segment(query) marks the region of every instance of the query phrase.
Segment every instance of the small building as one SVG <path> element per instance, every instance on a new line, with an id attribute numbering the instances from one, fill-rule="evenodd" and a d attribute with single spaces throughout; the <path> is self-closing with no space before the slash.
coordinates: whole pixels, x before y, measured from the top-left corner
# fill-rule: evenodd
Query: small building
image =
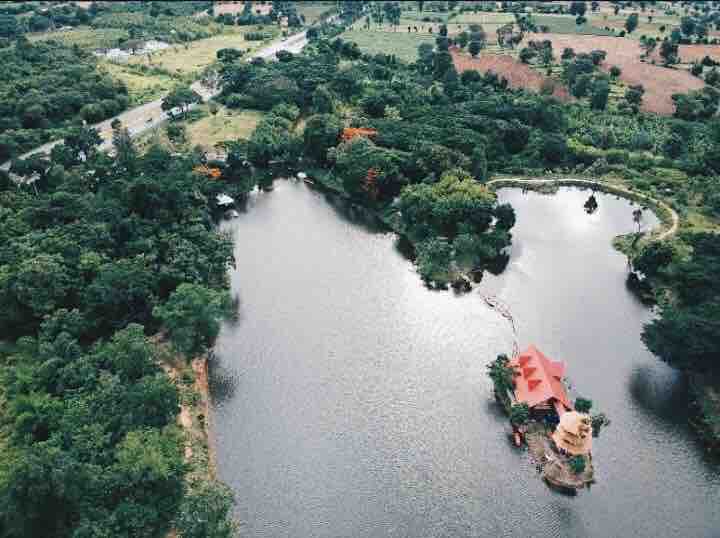
<path id="1" fill-rule="evenodd" d="M 530 347 L 510 360 L 509 365 L 515 370 L 514 387 L 514 395 L 517 403 L 526 403 L 533 414 L 549 414 L 554 410 L 559 417 L 573 408 L 569 401 L 562 379 L 565 371 L 564 362 L 551 360 L 532 344 Z"/>
<path id="2" fill-rule="evenodd" d="M 586 455 L 590 453 L 592 448 L 592 428 L 590 416 L 586 414 L 572 411 L 563 414 L 555 431 L 552 436 L 554 442 L 559 451 L 573 456 L 580 455 Z"/>
<path id="3" fill-rule="evenodd" d="M 228 208 L 234 204 L 234 199 L 226 194 L 220 194 L 216 196 L 216 200 L 218 207 L 223 208 Z"/>

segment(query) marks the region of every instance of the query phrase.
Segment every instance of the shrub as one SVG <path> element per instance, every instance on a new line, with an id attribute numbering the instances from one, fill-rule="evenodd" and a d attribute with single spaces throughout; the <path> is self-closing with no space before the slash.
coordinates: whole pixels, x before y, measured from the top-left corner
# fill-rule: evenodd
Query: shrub
<path id="1" fill-rule="evenodd" d="M 587 399 L 582 397 L 578 397 L 575 401 L 575 410 L 580 413 L 588 413 L 592 407 L 593 403 L 592 400 Z"/>
<path id="2" fill-rule="evenodd" d="M 586 462 L 585 457 L 581 455 L 577 455 L 569 458 L 568 463 L 572 472 L 576 474 L 580 474 L 585 471 L 586 466 Z"/>
<path id="3" fill-rule="evenodd" d="M 529 408 L 527 403 L 522 403 L 520 404 L 514 404 L 511 409 L 510 414 L 510 421 L 512 425 L 516 427 L 524 425 L 528 423 L 530 417 L 529 412 Z"/>

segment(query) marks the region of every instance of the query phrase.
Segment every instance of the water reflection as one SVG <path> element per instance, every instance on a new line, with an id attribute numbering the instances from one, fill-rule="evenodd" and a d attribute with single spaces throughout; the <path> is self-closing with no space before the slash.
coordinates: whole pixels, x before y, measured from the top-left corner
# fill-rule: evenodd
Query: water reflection
<path id="1" fill-rule="evenodd" d="M 717 506 L 720 478 L 717 467 L 705 462 L 684 421 L 684 386 L 675 373 L 645 351 L 638 335 L 651 314 L 625 290 L 626 258 L 609 247 L 613 236 L 635 230 L 628 202 L 597 193 L 598 210 L 586 213 L 587 192 L 564 188 L 554 197 L 503 189 L 499 198 L 514 205 L 518 219 L 508 265 L 500 275 L 485 274 L 475 292 L 456 296 L 451 292 L 427 292 L 393 234 L 379 233 L 360 211 L 292 182 L 277 182 L 274 192 L 251 196 L 252 211 L 222 225 L 234 235 L 238 270 L 231 272 L 233 291 L 241 297 L 239 321 L 224 326 L 211 365 L 214 431 L 219 475 L 236 491 L 244 535 L 254 537 L 337 537 L 612 536 L 714 536 L 720 524 Z M 482 301 L 481 293 L 492 293 L 509 306 L 518 325 L 521 344 L 535 343 L 549 355 L 566 361 L 573 384 L 613 420 L 595 443 L 597 485 L 572 500 L 553 493 L 541 482 L 527 453 L 513 449 L 507 439 L 507 421 L 493 400 L 485 364 L 512 346 L 509 325 Z M 643 225 L 653 227 L 657 221 L 646 212 Z"/>

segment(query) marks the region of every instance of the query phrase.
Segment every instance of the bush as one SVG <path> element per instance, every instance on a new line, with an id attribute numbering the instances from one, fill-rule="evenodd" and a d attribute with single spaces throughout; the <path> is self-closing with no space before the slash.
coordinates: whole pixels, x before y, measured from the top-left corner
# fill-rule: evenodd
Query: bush
<path id="1" fill-rule="evenodd" d="M 580 413 L 588 413 L 592 407 L 593 403 L 592 400 L 587 399 L 582 397 L 578 397 L 575 401 L 575 410 Z"/>
<path id="2" fill-rule="evenodd" d="M 524 425 L 528 423 L 530 418 L 529 412 L 529 408 L 527 403 L 522 403 L 520 404 L 514 404 L 511 409 L 510 414 L 510 421 L 512 425 L 516 427 Z"/>
<path id="3" fill-rule="evenodd" d="M 568 463 L 572 472 L 576 474 L 580 474 L 585 471 L 586 466 L 586 462 L 585 457 L 581 455 L 577 455 L 569 458 Z"/>

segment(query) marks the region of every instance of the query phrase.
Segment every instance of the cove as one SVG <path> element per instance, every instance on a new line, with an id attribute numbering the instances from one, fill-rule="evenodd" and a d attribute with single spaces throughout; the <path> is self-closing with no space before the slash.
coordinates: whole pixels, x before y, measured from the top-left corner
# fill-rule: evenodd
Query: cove
<path id="1" fill-rule="evenodd" d="M 498 277 L 487 274 L 474 292 L 459 296 L 450 291 L 428 291 L 396 246 L 396 236 L 368 222 L 365 214 L 299 183 L 276 180 L 273 192 L 253 193 L 241 217 L 222 225 L 234 237 L 237 269 L 231 272 L 233 291 L 239 301 L 237 320 L 223 326 L 211 365 L 212 427 L 219 477 L 234 488 L 243 535 L 255 537 L 293 537 L 648 536 L 715 536 L 720 525 L 720 469 L 704 457 L 687 424 L 687 390 L 683 378 L 650 354 L 639 339 L 643 324 L 653 315 L 625 289 L 626 259 L 610 247 L 613 236 L 635 230 L 629 201 L 597 193 L 598 210 L 589 216 L 582 207 L 590 192 L 563 187 L 553 197 L 509 188 L 498 191 L 499 198 L 514 205 L 517 216 L 509 265 Z M 517 323 L 520 346 L 533 342 L 549 355 L 566 362 L 572 386 L 591 398 L 613 421 L 594 444 L 597 484 L 572 499 L 551 491 L 541 482 L 527 453 L 511 448 L 505 434 L 508 422 L 495 403 L 484 366 L 499 353 L 511 351 L 513 335 L 507 322 L 486 305 L 481 294 L 493 294 L 510 307 Z M 648 228 L 657 221 L 646 211 L 643 224 Z"/>

